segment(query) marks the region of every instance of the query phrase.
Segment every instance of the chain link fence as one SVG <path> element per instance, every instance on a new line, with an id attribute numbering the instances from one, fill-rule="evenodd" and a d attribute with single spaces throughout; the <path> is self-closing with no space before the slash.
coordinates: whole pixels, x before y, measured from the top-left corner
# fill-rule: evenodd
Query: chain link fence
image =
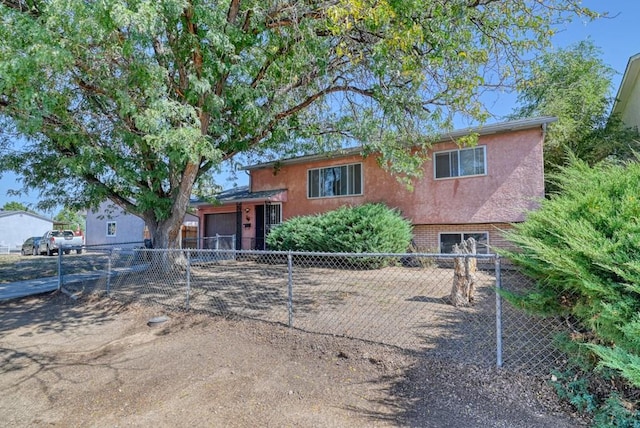
<path id="1" fill-rule="evenodd" d="M 501 289 L 520 294 L 534 285 L 525 277 L 494 255 L 476 255 L 477 265 L 475 297 L 471 305 L 455 307 L 450 298 L 454 276 L 454 255 L 434 254 L 343 254 L 218 250 L 157 250 L 140 247 L 89 250 L 80 258 L 89 260 L 91 268 L 77 272 L 77 256 L 61 256 L 61 284 L 68 292 L 97 291 L 123 301 L 145 301 L 163 305 L 174 310 L 191 310 L 224 316 L 248 318 L 287 325 L 304 331 L 360 339 L 430 354 L 440 358 L 486 366 L 497 366 L 529 373 L 545 373 L 562 365 L 562 356 L 553 345 L 554 337 L 565 329 L 559 319 L 531 317 L 513 306 L 495 290 Z"/>

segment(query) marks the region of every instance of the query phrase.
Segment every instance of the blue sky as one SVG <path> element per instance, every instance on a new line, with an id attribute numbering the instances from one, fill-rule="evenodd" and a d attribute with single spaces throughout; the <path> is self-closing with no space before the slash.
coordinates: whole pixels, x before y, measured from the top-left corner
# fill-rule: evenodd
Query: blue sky
<path id="1" fill-rule="evenodd" d="M 636 41 L 640 15 L 640 0 L 584 0 L 583 5 L 599 12 L 608 12 L 610 18 L 600 19 L 594 22 L 584 22 L 576 20 L 566 27 L 561 29 L 554 38 L 554 46 L 561 48 L 574 44 L 580 41 L 589 39 L 602 50 L 602 61 L 617 72 L 612 81 L 612 95 L 616 94 L 628 61 L 630 57 L 640 52 L 640 43 Z M 13 197 L 6 194 L 9 189 L 20 189 L 20 184 L 16 176 L 10 173 L 5 173 L 0 180 L 0 208 L 7 202 L 14 201 L 33 206 L 38 200 L 38 194 L 32 194 L 20 197 Z M 505 110 L 496 114 L 505 114 L 511 112 L 513 106 L 510 101 L 500 103 Z M 225 181 L 219 183 L 226 188 L 231 187 L 232 183 Z M 246 184 L 243 172 L 237 175 L 243 182 L 238 184 Z M 56 212 L 43 214 L 53 216 Z"/>

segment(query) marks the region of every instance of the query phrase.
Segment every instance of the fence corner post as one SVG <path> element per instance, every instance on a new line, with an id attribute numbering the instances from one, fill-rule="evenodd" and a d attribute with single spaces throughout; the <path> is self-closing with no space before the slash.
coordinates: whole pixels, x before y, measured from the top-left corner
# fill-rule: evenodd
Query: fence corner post
<path id="1" fill-rule="evenodd" d="M 59 292 L 62 288 L 63 284 L 63 268 L 62 257 L 63 251 L 61 248 L 61 244 L 58 249 L 58 258 L 57 262 L 58 268 L 58 282 L 57 289 Z"/>
<path id="2" fill-rule="evenodd" d="M 110 296 L 111 281 L 112 271 L 112 258 L 113 248 L 109 248 L 107 267 L 107 279 L 106 290 L 107 296 Z"/>
<path id="3" fill-rule="evenodd" d="M 191 278 L 191 259 L 190 255 L 191 251 L 187 249 L 186 254 L 186 304 L 186 311 L 190 311 L 190 298 Z"/>
<path id="4" fill-rule="evenodd" d="M 496 368 L 502 368 L 503 364 L 503 357 L 502 350 L 503 352 L 502 335 L 502 301 L 500 292 L 502 287 L 501 268 L 501 263 L 500 256 L 496 254 L 495 263 L 496 295 Z"/>
<path id="5" fill-rule="evenodd" d="M 288 272 L 288 326 L 293 328 L 293 284 L 292 271 L 293 267 L 292 258 L 292 253 L 293 252 L 289 251 L 287 256 Z"/>

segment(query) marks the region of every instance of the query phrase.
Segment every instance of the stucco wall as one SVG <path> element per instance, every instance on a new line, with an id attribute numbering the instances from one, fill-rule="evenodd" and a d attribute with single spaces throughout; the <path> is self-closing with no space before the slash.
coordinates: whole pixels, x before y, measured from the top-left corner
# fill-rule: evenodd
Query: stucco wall
<path id="1" fill-rule="evenodd" d="M 20 251 L 23 243 L 26 239 L 32 236 L 43 236 L 46 231 L 53 229 L 53 221 L 35 217 L 25 212 L 17 212 L 10 215 L 0 217 L 0 246 L 9 246 L 11 251 Z"/>
<path id="2" fill-rule="evenodd" d="M 368 202 L 383 202 L 398 209 L 415 224 L 477 224 L 518 222 L 524 220 L 526 212 L 536 208 L 538 202 L 544 195 L 543 157 L 542 153 L 543 137 L 541 128 L 490 135 L 481 137 L 478 144 L 486 146 L 487 174 L 483 176 L 466 177 L 437 180 L 433 178 L 433 161 L 426 161 L 424 178 L 415 184 L 415 190 L 411 192 L 379 167 L 374 157 L 363 158 L 355 156 L 282 166 L 277 170 L 269 168 L 251 170 L 251 183 L 252 191 L 288 189 L 288 202 L 283 204 L 283 219 L 331 210 L 345 204 L 357 205 Z M 307 197 L 307 169 L 346 164 L 363 162 L 363 195 L 343 197 L 311 199 Z M 440 143 L 434 146 L 434 152 L 458 148 L 454 143 Z"/>

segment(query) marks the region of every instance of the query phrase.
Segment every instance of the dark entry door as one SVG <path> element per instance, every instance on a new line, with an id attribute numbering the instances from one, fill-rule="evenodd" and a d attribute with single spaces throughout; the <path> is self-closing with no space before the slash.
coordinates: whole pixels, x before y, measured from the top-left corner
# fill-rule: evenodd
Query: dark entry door
<path id="1" fill-rule="evenodd" d="M 265 226 L 264 205 L 256 205 L 255 208 L 255 250 L 265 250 Z"/>
<path id="2" fill-rule="evenodd" d="M 263 250 L 267 249 L 266 241 L 265 238 L 268 234 L 271 228 L 281 223 L 282 215 L 282 208 L 280 203 L 271 203 L 267 202 L 263 205 L 255 205 L 256 213 L 256 234 L 255 238 L 256 242 L 256 249 Z"/>

